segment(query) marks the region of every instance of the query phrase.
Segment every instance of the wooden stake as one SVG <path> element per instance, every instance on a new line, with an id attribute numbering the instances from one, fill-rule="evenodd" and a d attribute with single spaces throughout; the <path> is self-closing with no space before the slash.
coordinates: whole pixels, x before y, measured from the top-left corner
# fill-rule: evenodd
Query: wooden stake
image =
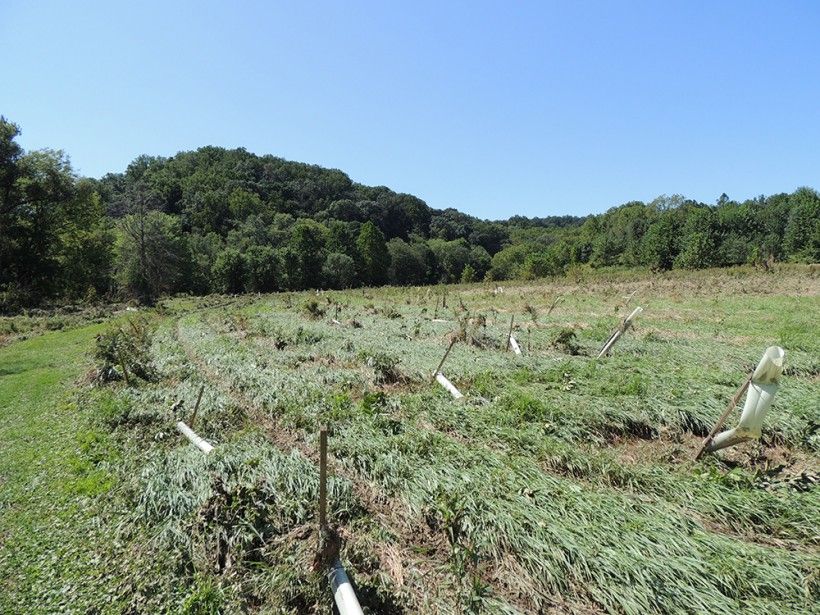
<path id="1" fill-rule="evenodd" d="M 319 506 L 319 527 L 320 533 L 323 533 L 327 527 L 327 440 L 328 429 L 325 425 L 320 428 L 320 467 Z"/>
<path id="2" fill-rule="evenodd" d="M 193 412 L 189 421 L 189 425 L 192 429 L 194 426 L 194 422 L 196 418 L 199 406 L 203 395 L 204 389 L 204 383 L 200 388 L 195 405 Z"/>
<path id="3" fill-rule="evenodd" d="M 454 337 L 451 340 L 449 345 L 445 353 L 438 366 L 432 375 L 431 381 L 435 380 L 437 375 L 439 374 L 452 348 L 458 339 Z"/>
<path id="4" fill-rule="evenodd" d="M 510 348 L 511 346 L 510 341 L 511 336 L 512 338 L 512 334 L 514 323 L 514 314 L 512 314 L 507 338 L 507 342 L 505 350 Z"/>
<path id="5" fill-rule="evenodd" d="M 558 303 L 559 301 L 563 299 L 563 295 L 558 295 L 552 303 L 547 313 L 547 316 L 549 316 Z"/>
<path id="6" fill-rule="evenodd" d="M 628 297 L 625 297 L 626 301 L 624 305 L 624 309 L 628 308 L 629 305 L 632 299 L 637 292 L 637 289 L 631 293 Z"/>
<path id="7" fill-rule="evenodd" d="M 747 378 L 744 382 L 737 390 L 730 400 L 726 408 L 715 424 L 711 431 L 703 441 L 696 454 L 694 460 L 699 460 L 712 440 L 724 423 L 741 398 L 748 388 L 752 380 L 752 374 Z"/>

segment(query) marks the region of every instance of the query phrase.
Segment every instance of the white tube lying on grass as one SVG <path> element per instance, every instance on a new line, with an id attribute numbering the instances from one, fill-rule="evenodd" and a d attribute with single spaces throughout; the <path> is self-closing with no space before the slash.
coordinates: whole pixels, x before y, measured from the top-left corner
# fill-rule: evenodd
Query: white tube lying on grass
<path id="1" fill-rule="evenodd" d="M 213 446 L 194 432 L 191 428 L 186 425 L 183 421 L 179 421 L 176 425 L 177 429 L 191 441 L 196 446 L 204 453 L 207 454 L 213 450 Z"/>
<path id="2" fill-rule="evenodd" d="M 762 424 L 779 387 L 779 379 L 783 371 L 784 365 L 785 352 L 781 347 L 773 346 L 766 349 L 757 367 L 753 373 L 747 392 L 746 399 L 739 423 L 737 427 L 723 432 L 714 437 L 707 447 L 705 452 L 713 452 L 743 442 L 754 439 L 759 439 L 762 433 Z"/>
<path id="3" fill-rule="evenodd" d="M 353 589 L 349 579 L 338 557 L 334 562 L 328 574 L 328 578 L 331 584 L 335 602 L 339 611 L 340 615 L 363 615 L 362 609 Z"/>
<path id="4" fill-rule="evenodd" d="M 631 325 L 634 319 L 643 311 L 643 307 L 636 307 L 633 311 L 614 332 L 610 337 L 600 352 L 598 358 L 606 355 L 612 347 Z"/>
<path id="5" fill-rule="evenodd" d="M 455 399 L 459 399 L 463 398 L 462 393 L 440 372 L 438 372 L 435 377 L 438 382 L 447 390 L 448 390 Z"/>
<path id="6" fill-rule="evenodd" d="M 513 352 L 517 355 L 521 355 L 522 353 L 519 345 L 515 339 L 512 335 L 510 335 L 509 340 L 510 347 L 512 348 Z"/>

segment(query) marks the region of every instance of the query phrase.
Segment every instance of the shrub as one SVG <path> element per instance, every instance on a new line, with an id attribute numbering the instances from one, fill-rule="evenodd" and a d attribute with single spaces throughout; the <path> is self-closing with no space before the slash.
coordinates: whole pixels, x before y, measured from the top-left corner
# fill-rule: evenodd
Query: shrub
<path id="1" fill-rule="evenodd" d="M 552 347 L 566 354 L 577 355 L 580 353 L 580 348 L 577 342 L 575 331 L 570 328 L 563 328 L 552 341 Z"/>
<path id="2" fill-rule="evenodd" d="M 311 318 L 317 320 L 323 318 L 326 312 L 319 304 L 316 300 L 310 300 L 304 304 L 303 311 Z"/>
<path id="3" fill-rule="evenodd" d="M 393 356 L 380 352 L 362 351 L 359 355 L 360 359 L 366 362 L 367 365 L 373 368 L 376 374 L 376 382 L 382 384 L 387 384 L 405 381 L 406 378 L 397 367 L 399 360 Z"/>
<path id="4" fill-rule="evenodd" d="M 129 321 L 129 332 L 119 327 L 110 329 L 106 332 L 97 336 L 95 356 L 98 362 L 98 368 L 97 379 L 104 382 L 121 379 L 124 375 L 119 373 L 117 369 L 124 369 L 135 376 L 146 381 L 154 381 L 156 377 L 156 372 L 152 364 L 149 351 L 151 342 L 151 335 L 147 323 L 141 320 Z"/>

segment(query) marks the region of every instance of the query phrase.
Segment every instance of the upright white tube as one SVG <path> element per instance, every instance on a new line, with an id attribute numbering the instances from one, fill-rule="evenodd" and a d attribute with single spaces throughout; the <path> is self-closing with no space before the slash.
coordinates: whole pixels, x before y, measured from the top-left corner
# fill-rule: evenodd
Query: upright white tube
<path id="1" fill-rule="evenodd" d="M 515 354 L 521 356 L 522 352 L 519 345 L 515 339 L 512 335 L 510 335 L 509 342 L 510 346 Z"/>
<path id="2" fill-rule="evenodd" d="M 454 399 L 458 399 L 463 398 L 462 393 L 439 371 L 436 375 L 436 380 L 446 389 L 450 392 Z"/>
<path id="3" fill-rule="evenodd" d="M 334 596 L 335 602 L 339 611 L 340 615 L 363 615 L 362 609 L 353 589 L 349 579 L 338 557 L 334 562 L 328 574 Z"/>
<path id="4" fill-rule="evenodd" d="M 774 346 L 767 348 L 752 376 L 747 393 L 744 406 L 738 426 L 733 429 L 725 431 L 716 436 L 707 447 L 706 452 L 712 452 L 746 441 L 760 438 L 765 417 L 773 401 L 779 386 L 779 380 L 784 368 L 785 351 L 781 347 Z"/>
<path id="5" fill-rule="evenodd" d="M 182 421 L 178 421 L 176 425 L 177 429 L 191 441 L 196 446 L 204 453 L 207 454 L 213 450 L 213 446 L 205 440 L 199 436 L 189 427 Z"/>

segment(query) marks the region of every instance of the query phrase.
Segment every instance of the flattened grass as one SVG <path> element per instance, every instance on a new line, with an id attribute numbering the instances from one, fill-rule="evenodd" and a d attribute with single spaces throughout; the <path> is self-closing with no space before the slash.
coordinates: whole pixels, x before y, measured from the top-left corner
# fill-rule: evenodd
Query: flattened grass
<path id="1" fill-rule="evenodd" d="M 456 611 L 481 604 L 492 610 L 547 608 L 565 601 L 623 612 L 672 612 L 683 609 L 763 611 L 774 608 L 806 610 L 819 593 L 816 580 L 818 492 L 767 491 L 757 487 L 754 471 L 728 470 L 712 459 L 699 464 L 675 461 L 625 465 L 607 449 L 615 440 L 704 435 L 734 389 L 769 343 L 778 343 L 769 322 L 783 302 L 803 304 L 791 328 L 809 327 L 817 299 L 768 296 L 683 307 L 670 298 L 655 298 L 660 316 L 648 316 L 619 344 L 613 357 L 599 362 L 589 357 L 616 321 L 595 298 L 582 294 L 567 302 L 563 316 L 530 331 L 528 341 L 534 351 L 519 359 L 497 350 L 458 345 L 444 371 L 469 394 L 467 404 L 455 404 L 426 380 L 462 314 L 452 313 L 449 323 L 431 323 L 423 307 L 411 301 L 392 307 L 389 319 L 351 293 L 345 308 L 362 328 L 332 326 L 305 319 L 297 308 L 268 301 L 243 309 L 244 326 L 254 335 L 237 335 L 222 311 L 186 318 L 180 333 L 229 388 L 243 392 L 251 403 L 295 429 L 310 432 L 328 418 L 334 422 L 333 452 L 358 478 L 371 484 L 449 540 L 452 571 L 460 587 L 449 607 Z M 780 443 L 816 455 L 817 394 L 811 383 L 813 345 L 788 351 L 793 370 L 776 403 L 764 443 Z M 380 348 L 389 348 L 410 384 L 391 390 L 366 358 Z M 582 356 L 564 356 L 549 345 L 552 327 L 575 326 Z M 505 318 L 489 319 L 485 337 L 505 336 Z M 464 300 L 477 313 L 492 313 L 486 299 Z M 315 330 L 310 343 L 278 343 L 282 339 L 298 340 L 305 327 Z M 265 331 L 276 331 L 270 344 Z"/>
<path id="2" fill-rule="evenodd" d="M 761 458 L 775 446 L 810 468 L 820 452 L 817 378 L 820 341 L 811 333 L 820 311 L 817 279 L 792 267 L 773 277 L 744 270 L 658 276 L 577 271 L 578 280 L 510 285 L 498 296 L 482 285 L 449 287 L 446 309 L 441 306 L 439 287 L 167 301 L 150 351 L 158 381 L 126 388 L 121 382 L 80 398 L 86 422 L 71 424 L 72 450 L 54 449 L 70 476 L 71 507 L 86 501 L 94 555 L 66 533 L 66 554 L 79 562 L 52 565 L 48 574 L 11 572 L 6 608 L 35 604 L 42 613 L 59 604 L 60 588 L 83 571 L 87 580 L 69 585 L 82 600 L 103 595 L 110 611 L 224 611 L 331 612 L 330 594 L 313 568 L 317 471 L 311 452 L 319 424 L 332 424 L 331 453 L 343 477 L 332 480 L 332 517 L 344 541 L 342 556 L 363 604 L 373 612 L 732 612 L 811 612 L 820 597 L 818 539 L 820 492 L 767 484 L 789 469 L 746 464 L 742 455 L 721 454 L 693 463 L 692 450 L 769 344 L 785 345 L 788 368 L 759 445 L 744 445 Z M 638 289 L 632 302 L 646 311 L 606 360 L 592 358 L 624 313 L 623 298 Z M 218 447 L 206 458 L 173 430 L 174 419 L 188 417 L 200 386 L 206 387 L 195 429 Z M 443 370 L 467 396 L 456 403 L 429 378 L 452 334 L 468 341 L 456 345 Z M 502 351 L 512 313 L 523 357 Z M 0 365 L 0 379 L 27 371 L 12 355 Z M 574 351 L 553 343 L 560 330 L 574 333 Z M 41 540 L 22 555 L 42 560 L 50 544 Z M 25 497 L 12 490 L 0 519 Z M 21 576 L 43 583 L 43 592 L 19 583 Z M 555 295 L 565 299 L 547 316 Z M 87 527 L 72 517 L 65 528 Z M 315 314 L 302 308 L 315 300 Z"/>

